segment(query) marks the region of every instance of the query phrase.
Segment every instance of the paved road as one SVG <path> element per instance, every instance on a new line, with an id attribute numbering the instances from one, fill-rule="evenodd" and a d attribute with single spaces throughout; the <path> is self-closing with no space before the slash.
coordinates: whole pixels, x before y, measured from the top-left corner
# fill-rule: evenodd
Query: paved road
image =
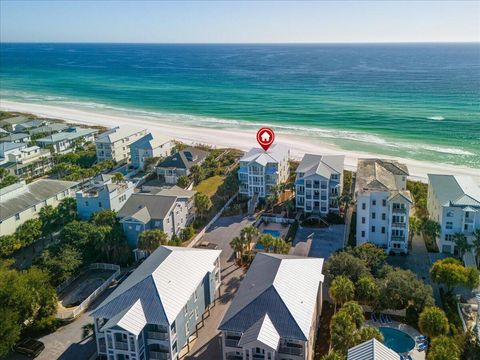
<path id="1" fill-rule="evenodd" d="M 246 226 L 253 222 L 240 216 L 220 218 L 214 225 L 205 235 L 204 240 L 217 244 L 222 251 L 220 259 L 221 259 L 222 276 L 221 295 L 217 301 L 215 306 L 211 311 L 210 317 L 206 319 L 204 327 L 199 330 L 198 338 L 193 344 L 191 350 L 186 359 L 213 360 L 222 358 L 221 347 L 221 340 L 220 335 L 217 329 L 237 290 L 244 275 L 244 271 L 235 264 L 234 259 L 234 255 L 229 243 L 232 238 L 239 235 L 241 230 Z"/>
<path id="2" fill-rule="evenodd" d="M 305 243 L 309 243 L 308 256 L 313 257 L 318 257 L 326 259 L 334 252 L 344 247 L 345 225 L 331 225 L 327 228 L 299 228 L 296 235 L 293 245 L 297 248 L 302 248 L 302 253 L 305 247 Z M 305 254 L 295 252 L 296 255 L 307 255 Z"/>

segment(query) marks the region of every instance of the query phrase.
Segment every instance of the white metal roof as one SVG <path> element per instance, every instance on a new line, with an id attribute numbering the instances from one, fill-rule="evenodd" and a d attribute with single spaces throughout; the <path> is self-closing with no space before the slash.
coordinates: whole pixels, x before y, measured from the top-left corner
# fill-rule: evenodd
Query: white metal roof
<path id="1" fill-rule="evenodd" d="M 268 163 L 278 163 L 282 161 L 286 157 L 288 157 L 289 153 L 289 149 L 279 144 L 274 144 L 266 151 L 260 148 L 253 148 L 240 159 L 240 161 L 249 162 L 256 162 L 264 166 Z"/>
<path id="2" fill-rule="evenodd" d="M 94 317 L 102 317 L 110 319 L 131 306 L 139 300 L 141 300 L 147 323 L 158 324 L 163 324 L 165 320 L 170 324 L 173 322 L 207 274 L 213 271 L 215 263 L 221 252 L 220 250 L 211 250 L 179 247 L 161 246 L 154 252 L 116 289 L 93 311 Z"/>
<path id="3" fill-rule="evenodd" d="M 354 347 L 349 349 L 347 356 L 347 360 L 399 360 L 401 356 L 394 351 L 384 345 L 376 339 L 371 339 Z"/>
<path id="4" fill-rule="evenodd" d="M 147 323 L 141 302 L 141 300 L 137 300 L 130 308 L 126 308 L 125 310 L 120 312 L 115 316 L 110 319 L 103 327 L 102 330 L 108 329 L 117 326 L 122 328 L 135 335 L 137 335 L 140 333 Z"/>
<path id="5" fill-rule="evenodd" d="M 309 338 L 310 330 L 316 309 L 318 290 L 324 279 L 322 273 L 323 259 L 297 256 L 259 253 L 255 258 L 232 303 L 220 325 L 220 329 L 244 332 L 267 313 L 281 337 L 287 337 L 305 340 Z"/>
<path id="6" fill-rule="evenodd" d="M 277 350 L 279 344 L 280 336 L 275 327 L 269 317 L 267 313 L 263 318 L 261 318 L 253 325 L 249 329 L 244 332 L 239 341 L 238 345 L 241 346 L 257 341 L 267 346 L 271 349 L 275 351 Z"/>
<path id="7" fill-rule="evenodd" d="M 119 140 L 147 130 L 137 126 L 121 125 L 123 126 L 118 126 L 107 131 L 101 134 L 97 137 L 96 142 L 112 143 Z"/>
<path id="8" fill-rule="evenodd" d="M 312 175 L 317 174 L 328 179 L 333 174 L 340 174 L 343 172 L 344 164 L 344 155 L 325 155 L 305 154 L 300 163 L 296 171 L 298 173 L 303 173 L 305 177 Z"/>
<path id="9" fill-rule="evenodd" d="M 460 206 L 473 206 L 480 207 L 480 187 L 471 176 L 450 175 L 428 174 L 429 184 L 433 189 L 441 205 L 446 206 L 450 206 L 450 204 Z"/>

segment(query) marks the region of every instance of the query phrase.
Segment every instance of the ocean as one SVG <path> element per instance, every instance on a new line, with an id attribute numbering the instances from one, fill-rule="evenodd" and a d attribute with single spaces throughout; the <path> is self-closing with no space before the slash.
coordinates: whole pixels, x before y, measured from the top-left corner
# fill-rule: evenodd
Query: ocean
<path id="1" fill-rule="evenodd" d="M 332 144 L 347 150 L 480 168 L 480 44 L 320 44 L 248 45 L 84 44 L 24 44 L 2 43 L 0 47 L 0 97 L 7 100 L 71 107 L 115 114 L 129 114 L 154 121 L 164 121 L 196 127 L 254 129 L 262 125 L 271 125 L 282 137 L 291 134 L 305 137 L 310 141 Z"/>

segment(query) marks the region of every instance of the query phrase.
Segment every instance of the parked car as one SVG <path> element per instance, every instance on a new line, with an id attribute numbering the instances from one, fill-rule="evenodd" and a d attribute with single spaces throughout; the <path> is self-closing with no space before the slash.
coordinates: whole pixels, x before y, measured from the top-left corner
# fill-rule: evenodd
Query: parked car
<path id="1" fill-rule="evenodd" d="M 40 341 L 30 338 L 26 338 L 15 345 L 14 350 L 19 353 L 26 355 L 33 358 L 37 357 L 45 348 L 45 345 Z"/>

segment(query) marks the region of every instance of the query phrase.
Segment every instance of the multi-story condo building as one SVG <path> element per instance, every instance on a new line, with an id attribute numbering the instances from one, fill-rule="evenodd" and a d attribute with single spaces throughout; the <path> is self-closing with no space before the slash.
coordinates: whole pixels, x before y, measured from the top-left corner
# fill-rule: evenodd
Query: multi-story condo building
<path id="1" fill-rule="evenodd" d="M 0 235 L 6 235 L 13 234 L 18 226 L 31 219 L 38 217 L 41 208 L 46 205 L 50 205 L 56 207 L 63 198 L 73 196 L 74 191 L 78 183 L 76 182 L 64 181 L 45 179 L 41 179 L 28 184 L 22 181 L 0 189 Z"/>
<path id="2" fill-rule="evenodd" d="M 296 207 L 303 210 L 306 213 L 320 214 L 321 216 L 325 216 L 330 212 L 339 213 L 339 198 L 342 194 L 343 184 L 344 155 L 321 155 L 305 154 L 296 171 L 296 178 L 295 182 L 296 192 Z"/>
<path id="3" fill-rule="evenodd" d="M 179 358 L 182 351 L 196 331 L 197 324 L 201 322 L 205 313 L 213 306 L 221 283 L 219 259 L 221 251 L 178 247 L 161 246 L 153 253 L 93 311 L 97 348 L 98 354 L 109 360 L 147 360 L 152 359 L 175 360 Z"/>
<path id="4" fill-rule="evenodd" d="M 260 148 L 253 148 L 240 159 L 240 166 L 238 174 L 240 183 L 239 188 L 239 192 L 250 197 L 258 196 L 258 198 L 265 198 L 272 193 L 272 188 L 282 183 L 287 181 L 289 174 L 289 158 L 290 150 L 280 144 L 274 144 L 266 151 Z"/>
<path id="5" fill-rule="evenodd" d="M 205 151 L 191 147 L 189 147 L 172 155 L 157 164 L 156 170 L 158 178 L 164 180 L 168 184 L 177 184 L 178 178 L 182 176 L 188 176 L 191 174 L 190 169 L 195 165 L 201 165 L 207 157 L 208 153 Z"/>
<path id="6" fill-rule="evenodd" d="M 111 160 L 118 162 L 130 162 L 130 145 L 146 134 L 146 129 L 142 129 L 134 126 L 118 126 L 99 135 L 95 140 L 97 157 L 98 161 Z"/>
<path id="7" fill-rule="evenodd" d="M 131 161 L 133 167 L 139 169 L 144 169 L 144 161 L 149 158 L 156 157 L 164 158 L 170 155 L 174 144 L 172 140 L 165 137 L 153 136 L 150 132 L 130 145 Z"/>
<path id="8" fill-rule="evenodd" d="M 269 359 L 274 360 L 313 360 L 315 353 L 315 342 L 322 303 L 322 285 L 324 278 L 322 274 L 323 259 L 262 253 L 258 253 L 251 265 L 219 327 L 222 337 L 223 360 Z"/>
<path id="9" fill-rule="evenodd" d="M 18 143 L 4 142 L 0 144 L 0 166 L 12 174 L 25 179 L 31 177 L 40 176 L 46 173 L 51 168 L 52 162 L 52 156 L 49 150 L 43 149 L 37 146 L 30 146 L 26 143 Z"/>
<path id="10" fill-rule="evenodd" d="M 55 153 L 59 153 L 61 154 L 71 152 L 76 144 L 81 145 L 88 142 L 93 142 L 95 135 L 99 130 L 91 128 L 85 128 L 73 127 L 67 129 L 63 132 L 56 133 L 36 140 L 36 143 L 40 146 L 45 148 L 47 147 L 51 147 Z"/>
<path id="11" fill-rule="evenodd" d="M 438 247 L 442 252 L 449 253 L 456 253 L 456 248 L 454 240 L 455 233 L 461 233 L 465 235 L 468 241 L 473 241 L 473 233 L 476 229 L 480 229 L 480 188 L 479 184 L 475 182 L 474 178 L 468 176 L 438 175 L 428 174 L 429 185 L 428 188 L 427 207 L 430 219 L 434 220 L 439 223 L 441 227 L 440 236 L 436 239 Z"/>
<path id="12" fill-rule="evenodd" d="M 112 210 L 118 212 L 134 192 L 135 185 L 129 181 L 114 182 L 112 179 L 112 175 L 102 174 L 93 179 L 90 185 L 76 193 L 77 212 L 80 218 L 86 220 L 90 218 L 95 213 L 102 210 Z"/>
<path id="13" fill-rule="evenodd" d="M 369 242 L 381 247 L 388 251 L 408 253 L 409 216 L 412 202 L 410 193 L 406 188 L 406 181 L 409 174 L 407 166 L 394 160 L 372 159 L 359 159 L 357 169 L 355 191 L 357 214 L 356 237 L 357 245 Z"/>
<path id="14" fill-rule="evenodd" d="M 142 231 L 153 229 L 159 229 L 165 232 L 169 238 L 174 234 L 179 235 L 180 231 L 193 221 L 194 217 L 194 203 L 193 199 L 195 192 L 176 187 L 168 190 L 162 190 L 156 193 L 136 193 L 132 195 L 118 212 L 118 217 L 125 233 L 129 244 L 131 248 L 136 249 L 139 235 Z"/>
<path id="15" fill-rule="evenodd" d="M 362 343 L 356 346 L 349 349 L 347 356 L 347 360 L 397 360 L 402 358 L 400 355 L 377 340 L 373 338 Z"/>

